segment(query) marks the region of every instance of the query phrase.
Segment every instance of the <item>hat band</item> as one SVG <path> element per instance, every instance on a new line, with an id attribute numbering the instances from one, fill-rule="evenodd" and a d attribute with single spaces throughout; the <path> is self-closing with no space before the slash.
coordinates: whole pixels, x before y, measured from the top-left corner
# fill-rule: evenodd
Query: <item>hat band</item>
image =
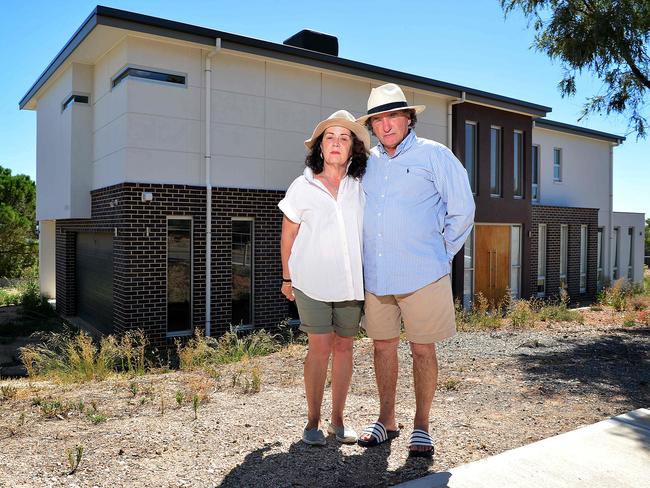
<path id="1" fill-rule="evenodd" d="M 394 102 L 377 106 L 372 108 L 368 110 L 367 114 L 370 115 L 380 112 L 407 107 L 408 106 L 407 102 L 403 101 Z"/>

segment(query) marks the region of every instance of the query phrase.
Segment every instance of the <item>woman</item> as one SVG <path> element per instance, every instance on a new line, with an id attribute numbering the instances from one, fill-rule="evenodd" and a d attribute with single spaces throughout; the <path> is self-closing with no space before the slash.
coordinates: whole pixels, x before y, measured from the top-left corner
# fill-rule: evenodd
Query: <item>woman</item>
<path id="1" fill-rule="evenodd" d="M 325 445 L 325 435 L 320 429 L 321 408 L 330 354 L 332 358 L 332 411 L 327 433 L 334 434 L 339 442 L 354 443 L 358 437 L 354 431 L 344 425 L 343 411 L 351 379 L 353 341 L 358 331 L 364 294 L 362 271 L 362 240 L 363 194 L 359 180 L 365 171 L 370 142 L 368 131 L 347 111 L 339 110 L 318 124 L 305 144 L 308 149 L 305 172 L 291 184 L 279 206 L 284 213 L 281 241 L 281 252 L 283 275 L 281 292 L 290 300 L 295 300 L 301 321 L 300 329 L 307 333 L 309 347 L 304 366 L 304 377 L 308 411 L 308 417 L 302 440 L 309 445 Z"/>

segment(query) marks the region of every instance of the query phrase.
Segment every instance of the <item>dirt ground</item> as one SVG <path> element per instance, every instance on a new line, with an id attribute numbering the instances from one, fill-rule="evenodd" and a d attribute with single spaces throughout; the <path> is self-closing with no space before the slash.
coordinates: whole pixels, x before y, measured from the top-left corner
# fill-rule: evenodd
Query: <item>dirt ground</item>
<path id="1" fill-rule="evenodd" d="M 338 444 L 332 437 L 324 448 L 310 447 L 299 442 L 306 411 L 302 383 L 302 364 L 306 351 L 304 346 L 295 345 L 271 356 L 222 367 L 212 375 L 176 372 L 77 385 L 59 385 L 48 382 L 23 380 L 1 381 L 2 391 L 12 399 L 0 400 L 0 487 L 110 487 L 253 486 L 257 487 L 322 486 L 387 486 L 448 469 L 642 407 L 650 407 L 650 327 L 622 327 L 622 313 L 584 311 L 587 324 L 541 324 L 536 329 L 461 333 L 439 345 L 440 376 L 430 425 L 437 441 L 434 461 L 407 458 L 407 444 L 414 408 L 408 344 L 401 344 L 397 418 L 404 426 L 402 435 L 391 443 L 372 449 Z M 359 431 L 376 417 L 378 410 L 370 340 L 356 341 L 354 377 L 347 406 L 348 423 Z M 79 445 L 84 449 L 77 471 L 71 475 L 67 452 Z M 329 417 L 329 389 L 325 394 L 324 417 Z M 261 379 L 259 392 L 253 394 L 257 378 Z M 192 398 L 197 397 L 196 420 Z"/>

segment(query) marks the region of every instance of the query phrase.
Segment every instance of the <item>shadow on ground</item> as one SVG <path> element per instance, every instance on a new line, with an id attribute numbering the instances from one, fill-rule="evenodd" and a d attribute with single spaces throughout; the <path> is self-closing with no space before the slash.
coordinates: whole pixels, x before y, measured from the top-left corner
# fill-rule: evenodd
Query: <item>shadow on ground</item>
<path id="1" fill-rule="evenodd" d="M 619 401 L 634 405 L 638 408 L 650 406 L 650 328 L 637 328 L 633 329 L 617 329 L 608 334 L 592 337 L 562 337 L 553 344 L 524 350 L 517 356 L 526 379 L 538 385 L 542 393 L 551 395 L 565 393 L 580 395 L 603 395 Z"/>
<path id="2" fill-rule="evenodd" d="M 312 447 L 299 442 L 292 444 L 287 452 L 271 453 L 273 446 L 267 446 L 252 452 L 223 479 L 220 487 L 262 486 L 267 487 L 311 487 L 370 486 L 387 486 L 428 475 L 432 460 L 408 458 L 403 466 L 395 471 L 388 471 L 388 459 L 391 447 L 389 443 L 377 447 L 364 450 L 362 454 L 345 455 L 342 451 L 344 449 L 329 437 L 327 447 Z"/>

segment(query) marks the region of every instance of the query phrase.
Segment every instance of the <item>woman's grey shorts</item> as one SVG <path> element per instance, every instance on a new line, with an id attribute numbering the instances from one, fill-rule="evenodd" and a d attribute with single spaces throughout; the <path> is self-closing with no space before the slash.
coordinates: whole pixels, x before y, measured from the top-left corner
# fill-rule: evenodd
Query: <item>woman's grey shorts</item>
<path id="1" fill-rule="evenodd" d="M 316 300 L 309 297 L 299 290 L 295 288 L 293 290 L 296 304 L 301 322 L 300 330 L 307 333 L 322 334 L 334 332 L 339 336 L 344 337 L 354 337 L 358 333 L 363 301 L 356 300 L 339 302 L 325 302 Z"/>

